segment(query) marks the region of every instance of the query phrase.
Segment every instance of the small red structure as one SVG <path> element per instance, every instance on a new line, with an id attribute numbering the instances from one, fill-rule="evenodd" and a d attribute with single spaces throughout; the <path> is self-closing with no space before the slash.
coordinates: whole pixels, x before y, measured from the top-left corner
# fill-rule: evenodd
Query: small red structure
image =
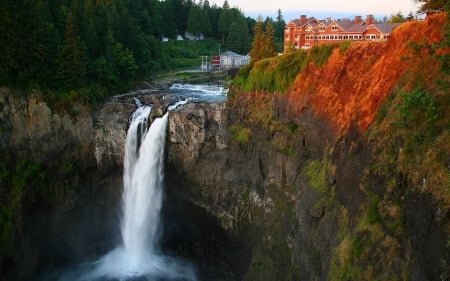
<path id="1" fill-rule="evenodd" d="M 221 64 L 220 55 L 216 55 L 211 57 L 211 66 L 214 68 L 220 68 L 221 66 Z"/>

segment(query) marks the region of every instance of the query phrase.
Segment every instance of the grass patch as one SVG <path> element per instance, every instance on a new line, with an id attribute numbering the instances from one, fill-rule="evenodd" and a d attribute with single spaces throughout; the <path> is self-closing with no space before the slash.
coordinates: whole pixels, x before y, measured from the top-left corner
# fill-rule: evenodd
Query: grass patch
<path id="1" fill-rule="evenodd" d="M 328 61 L 328 59 L 332 52 L 338 45 L 336 44 L 328 45 L 323 45 L 315 46 L 309 50 L 302 50 L 276 57 L 265 59 L 258 61 L 253 64 L 243 67 L 232 82 L 238 88 L 245 91 L 250 92 L 261 90 L 276 93 L 283 93 L 292 85 L 299 73 L 307 67 L 310 62 L 312 62 L 318 67 L 320 67 Z"/>
<path id="2" fill-rule="evenodd" d="M 321 160 L 310 160 L 306 165 L 303 170 L 303 174 L 304 174 L 308 185 L 319 195 L 323 195 L 328 191 L 327 174 L 330 172 L 334 172 L 335 167 L 325 158 Z"/>
<path id="3" fill-rule="evenodd" d="M 369 224 L 373 224 L 379 222 L 380 222 L 381 218 L 380 214 L 378 210 L 378 205 L 380 201 L 377 196 L 372 196 L 371 201 L 370 199 L 369 205 L 367 211 L 366 217 Z"/>
<path id="4" fill-rule="evenodd" d="M 232 141 L 233 141 L 240 144 L 246 144 L 249 142 L 250 136 L 250 129 L 242 126 L 240 125 L 233 125 L 229 127 L 229 131 Z"/>

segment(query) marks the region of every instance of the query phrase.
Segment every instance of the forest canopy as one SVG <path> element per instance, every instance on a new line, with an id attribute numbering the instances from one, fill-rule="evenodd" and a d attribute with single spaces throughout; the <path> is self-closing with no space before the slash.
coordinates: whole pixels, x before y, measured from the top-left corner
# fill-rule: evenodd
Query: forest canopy
<path id="1" fill-rule="evenodd" d="M 58 0 L 0 0 L 0 85 L 25 89 L 37 89 L 65 95 L 75 92 L 83 98 L 94 101 L 106 95 L 128 90 L 136 81 L 163 71 L 173 69 L 178 65 L 174 60 L 187 55 L 183 45 L 178 48 L 176 44 L 165 44 L 161 39 L 166 38 L 175 42 L 178 34 L 184 36 L 186 32 L 212 40 L 222 45 L 222 50 L 230 50 L 244 54 L 249 52 L 254 20 L 247 17 L 236 7 L 230 7 L 226 0 L 221 8 L 207 0 L 201 0 L 197 3 L 191 0 Z"/>

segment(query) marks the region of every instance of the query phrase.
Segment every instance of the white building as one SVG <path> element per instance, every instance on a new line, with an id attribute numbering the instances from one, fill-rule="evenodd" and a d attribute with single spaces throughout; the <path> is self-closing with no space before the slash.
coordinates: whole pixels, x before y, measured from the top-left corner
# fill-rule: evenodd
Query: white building
<path id="1" fill-rule="evenodd" d="M 220 60 L 221 68 L 226 69 L 235 68 L 239 68 L 249 63 L 249 56 L 247 55 L 240 55 L 231 51 L 223 52 L 220 56 Z"/>

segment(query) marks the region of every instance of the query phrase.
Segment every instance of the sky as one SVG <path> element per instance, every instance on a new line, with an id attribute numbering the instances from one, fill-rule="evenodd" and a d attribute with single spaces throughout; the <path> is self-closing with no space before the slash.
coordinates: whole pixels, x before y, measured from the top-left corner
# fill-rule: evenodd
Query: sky
<path id="1" fill-rule="evenodd" d="M 227 0 L 231 7 L 238 7 L 244 12 L 245 16 L 249 16 L 255 18 L 260 15 L 264 18 L 269 16 L 275 19 L 277 10 L 281 9 L 285 21 L 289 21 L 298 17 L 302 14 L 316 17 L 320 19 L 327 17 L 339 16 L 340 17 L 359 15 L 363 16 L 371 14 L 377 17 L 390 16 L 399 12 L 406 16 L 411 12 L 415 13 L 417 10 L 417 3 L 413 0 L 307 0 L 303 1 L 289 0 Z M 224 0 L 210 0 L 210 3 L 215 3 L 219 6 L 223 5 Z"/>

